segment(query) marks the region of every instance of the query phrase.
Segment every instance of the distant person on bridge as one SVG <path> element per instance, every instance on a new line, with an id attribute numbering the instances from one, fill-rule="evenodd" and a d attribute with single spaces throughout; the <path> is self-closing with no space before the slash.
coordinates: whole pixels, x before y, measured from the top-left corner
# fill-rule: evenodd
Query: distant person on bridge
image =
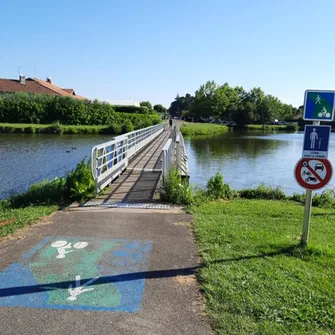
<path id="1" fill-rule="evenodd" d="M 173 122 L 171 118 L 170 117 L 169 124 L 171 128 L 173 123 Z"/>

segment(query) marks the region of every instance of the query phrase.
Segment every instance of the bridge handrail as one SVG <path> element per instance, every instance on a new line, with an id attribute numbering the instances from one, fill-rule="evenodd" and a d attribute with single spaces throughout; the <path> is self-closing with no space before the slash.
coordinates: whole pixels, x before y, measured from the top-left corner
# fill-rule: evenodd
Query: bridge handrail
<path id="1" fill-rule="evenodd" d="M 113 180 L 123 172 L 127 167 L 129 163 L 129 159 L 164 131 L 164 124 L 159 124 L 149 127 L 140 129 L 118 136 L 107 142 L 102 143 L 93 147 L 91 154 L 91 169 L 95 184 L 96 195 Z"/>
<path id="2" fill-rule="evenodd" d="M 170 137 L 164 146 L 162 150 L 162 175 L 163 181 L 167 176 L 171 168 L 172 164 L 172 140 Z"/>
<path id="3" fill-rule="evenodd" d="M 176 137 L 176 161 L 177 169 L 180 169 L 184 176 L 189 177 L 188 161 L 188 157 L 186 153 L 185 142 L 184 144 L 184 139 L 180 130 L 177 130 Z"/>

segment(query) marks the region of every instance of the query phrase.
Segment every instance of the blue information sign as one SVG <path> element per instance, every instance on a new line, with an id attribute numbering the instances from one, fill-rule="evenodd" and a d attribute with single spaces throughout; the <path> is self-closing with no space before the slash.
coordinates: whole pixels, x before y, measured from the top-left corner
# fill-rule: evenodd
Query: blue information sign
<path id="1" fill-rule="evenodd" d="M 304 140 L 302 156 L 304 158 L 328 158 L 328 152 L 329 142 L 330 136 L 331 126 L 319 125 L 305 125 Z"/>
<path id="2" fill-rule="evenodd" d="M 310 90 L 306 90 L 305 94 L 304 105 L 304 111 L 303 118 L 304 120 L 319 121 L 332 121 L 334 117 L 335 99 L 335 91 L 326 91 Z"/>

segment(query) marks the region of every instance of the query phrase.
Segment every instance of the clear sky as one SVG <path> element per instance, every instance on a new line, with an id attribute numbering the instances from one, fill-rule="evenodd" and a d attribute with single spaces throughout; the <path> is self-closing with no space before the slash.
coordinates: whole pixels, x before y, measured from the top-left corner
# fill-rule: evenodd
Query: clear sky
<path id="1" fill-rule="evenodd" d="M 277 96 L 284 102 L 297 106 L 302 104 L 304 90 L 308 88 L 335 89 L 335 19 L 335 0 L 206 0 L 88 0 L 60 0 L 56 1 L 18 0 L 0 0 L 0 78 L 18 78 L 18 70 L 27 77 L 51 78 L 54 83 L 65 88 L 74 88 L 79 95 L 106 100 L 118 99 L 149 100 L 154 104 L 161 103 L 168 107 L 177 94 L 193 93 L 202 84 L 209 80 L 214 80 L 220 84 L 242 85 L 247 90 L 258 85 L 267 93 Z"/>

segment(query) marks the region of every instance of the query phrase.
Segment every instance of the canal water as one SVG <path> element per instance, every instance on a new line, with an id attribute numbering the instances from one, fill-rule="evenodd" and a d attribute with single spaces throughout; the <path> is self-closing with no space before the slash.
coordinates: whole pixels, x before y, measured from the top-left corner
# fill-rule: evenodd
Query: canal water
<path id="1" fill-rule="evenodd" d="M 189 157 L 189 166 L 192 183 L 205 186 L 208 179 L 219 171 L 224 175 L 224 180 L 236 189 L 255 187 L 262 183 L 266 185 L 281 187 L 288 194 L 304 191 L 297 184 L 293 176 L 293 170 L 297 160 L 301 157 L 303 133 L 277 133 L 263 134 L 259 132 L 227 132 L 221 135 L 209 137 L 198 136 L 191 138 L 185 138 L 186 149 Z M 92 146 L 110 140 L 111 135 L 40 135 L 18 134 L 0 134 L 0 200 L 12 194 L 23 192 L 31 185 L 39 181 L 63 176 L 77 165 L 85 156 L 89 159 Z M 335 134 L 331 134 L 330 160 L 335 159 Z M 335 187 L 332 180 L 328 187 Z"/>
<path id="2" fill-rule="evenodd" d="M 0 134 L 0 200 L 9 196 L 9 195 L 25 191 L 31 185 L 42 180 L 47 179 L 64 176 L 72 169 L 85 157 L 90 158 L 92 146 L 109 140 L 113 136 L 109 135 L 49 135 L 45 134 L 41 135 L 21 134 Z"/>
<path id="3" fill-rule="evenodd" d="M 303 132 L 291 133 L 269 133 L 265 134 L 260 132 L 228 132 L 218 136 L 206 137 L 201 136 L 190 138 L 185 138 L 186 149 L 189 159 L 189 166 L 191 183 L 204 187 L 208 179 L 219 171 L 223 174 L 225 182 L 229 184 L 233 189 L 239 189 L 252 187 L 256 187 L 262 183 L 269 186 L 282 188 L 287 194 L 300 193 L 304 191 L 296 182 L 293 173 L 296 162 L 301 158 L 303 139 Z M 330 139 L 329 158 L 334 165 L 335 155 L 335 135 L 333 132 Z M 334 188 L 334 177 L 326 188 Z"/>

